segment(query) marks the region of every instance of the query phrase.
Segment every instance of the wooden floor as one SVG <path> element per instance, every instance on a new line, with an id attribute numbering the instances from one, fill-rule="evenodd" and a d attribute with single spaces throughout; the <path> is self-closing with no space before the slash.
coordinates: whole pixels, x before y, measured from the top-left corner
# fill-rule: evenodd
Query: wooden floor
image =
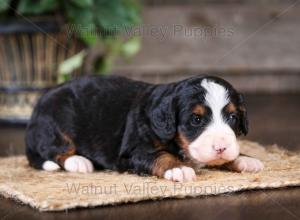
<path id="1" fill-rule="evenodd" d="M 282 219 L 286 220 L 293 219 L 300 219 L 300 187 L 296 188 L 289 188 L 277 190 L 263 190 L 223 195 L 180 200 L 172 199 L 160 201 L 149 201 L 136 204 L 130 204 L 89 209 L 82 209 L 56 213 L 40 213 L 24 205 L 2 198 L 0 200 L 0 219 L 65 219 L 69 218 L 84 219 L 146 219 L 150 218 L 165 219 L 239 219 L 247 220 L 248 219 Z M 300 94 L 272 95 L 261 95 L 248 94 L 246 98 L 249 113 L 250 123 L 250 132 L 247 138 L 265 144 L 272 144 L 276 143 L 293 151 L 300 151 L 300 119 L 299 115 L 300 105 Z M 0 155 L 5 156 L 24 153 L 24 126 L 7 126 L 2 125 L 0 128 Z"/>

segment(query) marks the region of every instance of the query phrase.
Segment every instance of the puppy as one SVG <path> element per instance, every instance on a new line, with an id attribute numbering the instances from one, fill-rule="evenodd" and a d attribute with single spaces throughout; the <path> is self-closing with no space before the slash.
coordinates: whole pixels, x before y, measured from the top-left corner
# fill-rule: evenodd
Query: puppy
<path id="1" fill-rule="evenodd" d="M 62 168 L 67 171 L 87 173 L 97 169 L 106 169 L 120 171 L 127 171 L 141 175 L 144 174 L 153 175 L 173 181 L 190 181 L 195 180 L 196 176 L 194 169 L 184 165 L 184 161 L 189 160 L 211 166 L 219 166 L 223 165 L 234 171 L 241 172 L 257 172 L 263 169 L 263 164 L 257 159 L 239 155 L 239 146 L 237 142 L 237 136 L 248 133 L 247 115 L 242 96 L 227 82 L 219 78 L 210 76 L 198 76 L 175 83 L 154 85 L 119 77 L 101 77 L 86 77 L 70 81 L 54 88 L 41 97 L 34 110 L 26 132 L 26 154 L 32 167 L 49 171 L 54 171 Z"/>

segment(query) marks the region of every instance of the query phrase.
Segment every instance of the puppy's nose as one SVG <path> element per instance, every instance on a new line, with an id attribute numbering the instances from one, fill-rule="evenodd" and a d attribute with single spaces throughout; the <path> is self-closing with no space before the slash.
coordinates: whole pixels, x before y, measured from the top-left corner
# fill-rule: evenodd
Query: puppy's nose
<path id="1" fill-rule="evenodd" d="M 219 154 L 222 154 L 226 149 L 227 148 L 225 142 L 223 138 L 219 139 L 221 140 L 216 140 L 214 144 L 213 145 L 214 150 Z"/>
<path id="2" fill-rule="evenodd" d="M 226 147 L 215 146 L 214 148 L 215 150 L 218 154 L 222 154 L 226 149 Z"/>

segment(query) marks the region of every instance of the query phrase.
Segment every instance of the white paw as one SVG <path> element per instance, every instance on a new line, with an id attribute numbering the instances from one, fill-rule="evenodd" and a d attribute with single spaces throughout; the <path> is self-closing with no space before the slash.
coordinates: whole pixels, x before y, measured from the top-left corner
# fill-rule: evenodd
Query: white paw
<path id="1" fill-rule="evenodd" d="M 75 155 L 66 159 L 64 163 L 64 169 L 67 171 L 72 172 L 89 173 L 93 172 L 94 168 L 92 163 L 91 162 L 91 161 L 86 158 L 82 156 Z"/>
<path id="2" fill-rule="evenodd" d="M 50 171 L 56 171 L 60 169 L 60 166 L 56 163 L 52 161 L 48 160 L 49 161 L 45 161 L 42 166 L 43 170 Z"/>
<path id="3" fill-rule="evenodd" d="M 241 172 L 258 172 L 262 170 L 263 170 L 264 166 L 262 162 L 260 160 L 253 158 L 245 156 L 240 156 L 232 163 L 231 167 L 234 171 Z"/>
<path id="4" fill-rule="evenodd" d="M 196 180 L 196 175 L 194 169 L 189 167 L 183 166 L 181 167 L 175 168 L 167 170 L 164 174 L 164 178 L 170 180 L 179 182 L 190 181 Z"/>

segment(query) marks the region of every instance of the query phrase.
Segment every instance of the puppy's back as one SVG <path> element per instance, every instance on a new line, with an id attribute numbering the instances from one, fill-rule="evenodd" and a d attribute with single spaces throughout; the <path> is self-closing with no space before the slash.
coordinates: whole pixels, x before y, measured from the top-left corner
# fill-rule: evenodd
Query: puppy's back
<path id="1" fill-rule="evenodd" d="M 91 76 L 73 80 L 58 86 L 45 93 L 38 102 L 34 110 L 26 132 L 26 153 L 31 165 L 36 168 L 41 169 L 44 161 L 49 160 L 55 161 L 54 155 L 68 150 L 70 143 L 67 143 L 70 138 L 76 145 L 76 152 L 88 154 L 95 151 L 104 153 L 109 150 L 106 146 L 115 147 L 119 146 L 121 135 L 127 115 L 137 96 L 147 88 L 149 84 L 131 80 L 125 78 L 113 76 L 104 77 L 100 76 Z M 96 147 L 104 149 L 90 149 Z M 115 133 L 115 137 L 111 136 Z"/>

